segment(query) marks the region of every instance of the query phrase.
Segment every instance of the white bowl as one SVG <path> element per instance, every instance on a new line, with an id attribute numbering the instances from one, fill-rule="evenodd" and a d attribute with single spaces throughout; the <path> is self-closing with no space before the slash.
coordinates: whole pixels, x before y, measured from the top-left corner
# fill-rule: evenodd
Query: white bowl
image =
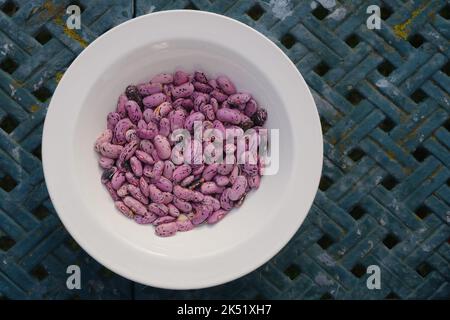
<path id="1" fill-rule="evenodd" d="M 161 288 L 182 289 L 202 288 L 225 283 L 251 272 L 274 256 L 289 240 L 299 228 L 311 206 L 318 186 L 322 165 L 322 138 L 319 117 L 312 97 L 304 80 L 294 65 L 276 45 L 255 30 L 235 20 L 216 14 L 194 11 L 179 10 L 154 13 L 128 21 L 102 35 L 84 50 L 66 71 L 53 96 L 46 117 L 43 138 L 43 167 L 50 196 L 62 222 L 73 237 L 90 255 L 111 270 L 133 281 Z M 100 180 L 101 171 L 97 163 L 98 156 L 93 149 L 95 138 L 106 127 L 106 114 L 115 109 L 117 98 L 128 84 L 148 81 L 151 76 L 164 71 L 171 72 L 178 68 L 190 71 L 200 69 L 212 76 L 225 73 L 233 80 L 239 90 L 251 92 L 260 104 L 267 108 L 269 113 L 268 128 L 280 128 L 280 165 L 278 174 L 263 177 L 260 189 L 250 195 L 241 208 L 234 210 L 215 226 L 205 226 L 168 238 L 160 238 L 154 235 L 154 227 L 139 225 L 119 214 Z"/>

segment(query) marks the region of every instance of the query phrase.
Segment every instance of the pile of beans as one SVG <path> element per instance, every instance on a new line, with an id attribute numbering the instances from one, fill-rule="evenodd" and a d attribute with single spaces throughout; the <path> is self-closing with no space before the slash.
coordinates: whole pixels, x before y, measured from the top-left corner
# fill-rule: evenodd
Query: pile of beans
<path id="1" fill-rule="evenodd" d="M 208 79 L 204 73 L 198 71 L 191 74 L 178 70 L 174 74 L 164 73 L 154 76 L 150 82 L 128 86 L 123 94 L 119 97 L 116 110 L 107 115 L 107 128 L 95 141 L 95 150 L 100 154 L 99 165 L 104 170 L 101 179 L 113 199 L 118 210 L 125 216 L 141 224 L 154 224 L 156 234 L 163 237 L 173 235 L 178 231 L 187 231 L 203 223 L 213 224 L 219 221 L 234 207 L 240 207 L 250 189 L 258 189 L 263 168 L 263 162 L 258 156 L 257 163 L 209 163 L 193 164 L 183 163 L 176 165 L 171 158 L 176 141 L 171 140 L 171 133 L 178 129 L 186 129 L 192 134 L 194 121 L 201 121 L 203 129 L 214 128 L 224 132 L 228 129 L 261 129 L 267 118 L 267 111 L 260 107 L 249 93 L 237 92 L 235 85 L 225 76 L 220 76 L 215 79 Z M 236 155 L 236 145 L 224 144 L 224 153 Z M 208 142 L 203 142 L 203 147 L 207 147 Z"/>

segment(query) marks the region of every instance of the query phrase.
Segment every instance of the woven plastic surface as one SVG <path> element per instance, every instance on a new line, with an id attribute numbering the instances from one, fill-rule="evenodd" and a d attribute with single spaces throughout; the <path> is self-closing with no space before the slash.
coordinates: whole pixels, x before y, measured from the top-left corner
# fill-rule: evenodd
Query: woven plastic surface
<path id="1" fill-rule="evenodd" d="M 48 1 L 0 0 L 0 299 L 115 298 L 258 298 L 313 299 L 450 298 L 450 49 L 450 3 L 445 1 L 336 1 L 332 0 L 308 1 L 269 0 L 265 1 L 207 0 L 177 1 Z M 239 20 L 261 31 L 283 49 L 299 68 L 312 91 L 321 116 L 324 134 L 325 152 L 323 176 L 315 202 L 303 226 L 286 247 L 272 260 L 251 274 L 230 283 L 209 289 L 189 291 L 171 291 L 152 288 L 133 283 L 105 269 L 78 247 L 62 226 L 49 199 L 42 173 L 40 151 L 42 129 L 47 105 L 61 75 L 79 53 L 94 39 L 112 27 L 133 17 L 155 11 L 179 8 L 199 9 L 223 14 Z M 72 2 L 81 6 L 82 29 L 78 32 L 65 28 L 65 9 Z M 66 267 L 73 264 L 80 265 L 82 273 L 82 291 L 66 289 Z M 367 7 L 373 4 L 381 6 L 381 30 L 370 30 L 366 27 Z M 370 290 L 366 287 L 367 265 L 378 265 L 381 270 L 381 290 Z"/>

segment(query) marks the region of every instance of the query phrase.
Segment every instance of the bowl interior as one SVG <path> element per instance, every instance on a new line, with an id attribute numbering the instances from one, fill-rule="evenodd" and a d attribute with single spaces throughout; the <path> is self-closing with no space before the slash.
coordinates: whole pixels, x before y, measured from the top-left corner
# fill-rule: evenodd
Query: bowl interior
<path id="1" fill-rule="evenodd" d="M 284 190 L 294 184 L 291 173 L 293 169 L 292 123 L 278 89 L 280 84 L 274 82 L 267 73 L 261 72 L 261 68 L 246 57 L 241 51 L 227 48 L 218 43 L 206 43 L 197 39 L 173 38 L 145 44 L 119 56 L 101 73 L 95 79 L 91 79 L 92 85 L 81 104 L 76 120 L 74 140 L 69 142 L 72 146 L 72 161 L 75 167 L 76 187 L 81 195 L 80 200 L 88 210 L 87 217 L 115 237 L 127 242 L 137 249 L 171 259 L 193 259 L 204 256 L 209 256 L 230 250 L 253 237 L 264 229 L 276 219 L 280 219 L 280 207 L 283 202 Z M 209 76 L 227 75 L 235 84 L 239 91 L 250 92 L 259 104 L 267 108 L 269 116 L 266 126 L 271 129 L 279 129 L 279 162 L 277 174 L 263 177 L 260 188 L 255 192 L 251 192 L 241 208 L 232 210 L 227 217 L 214 226 L 201 226 L 190 232 L 180 233 L 170 238 L 159 238 L 154 233 L 154 226 L 142 226 L 122 216 L 115 208 L 112 200 L 100 181 L 101 171 L 97 164 L 98 156 L 93 149 L 93 144 L 98 134 L 106 128 L 106 115 L 115 109 L 118 97 L 124 90 L 127 85 L 148 82 L 153 75 L 162 72 L 173 72 L 180 69 L 187 71 L 202 70 Z"/>

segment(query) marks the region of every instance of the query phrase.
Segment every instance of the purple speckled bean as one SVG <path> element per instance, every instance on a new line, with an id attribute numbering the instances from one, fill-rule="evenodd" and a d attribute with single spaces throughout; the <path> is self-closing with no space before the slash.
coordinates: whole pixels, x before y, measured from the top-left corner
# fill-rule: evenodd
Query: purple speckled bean
<path id="1" fill-rule="evenodd" d="M 113 189 L 118 190 L 126 180 L 125 173 L 118 171 L 113 175 L 113 176 L 111 180 L 111 184 L 113 188 Z"/>
<path id="2" fill-rule="evenodd" d="M 115 201 L 115 206 L 119 211 L 120 212 L 126 217 L 132 219 L 134 216 L 134 214 L 130 208 L 126 206 L 124 202 L 120 201 Z"/>
<path id="3" fill-rule="evenodd" d="M 167 206 L 161 203 L 162 204 L 154 203 L 150 203 L 148 207 L 149 212 L 156 214 L 158 216 L 164 216 L 168 215 L 169 210 Z"/>
<path id="4" fill-rule="evenodd" d="M 184 98 L 189 97 L 194 91 L 194 87 L 192 83 L 188 82 L 181 85 L 173 87 L 171 91 L 173 98 L 176 99 L 181 97 Z"/>
<path id="5" fill-rule="evenodd" d="M 156 149 L 152 151 L 151 155 L 156 162 L 159 161 L 160 161 L 160 159 L 157 151 L 156 150 Z"/>
<path id="6" fill-rule="evenodd" d="M 172 204 L 170 202 L 168 205 L 167 203 L 168 210 L 168 214 L 173 217 L 178 217 L 180 216 L 180 212 L 178 208 Z"/>
<path id="7" fill-rule="evenodd" d="M 214 121 L 216 117 L 215 114 L 214 110 L 211 104 L 206 104 L 200 107 L 200 112 L 201 112 L 205 115 L 208 120 L 213 121 Z"/>
<path id="8" fill-rule="evenodd" d="M 168 204 L 172 203 L 174 197 L 172 193 L 168 192 L 163 192 L 163 204 L 167 205 Z"/>
<path id="9" fill-rule="evenodd" d="M 126 183 L 122 185 L 117 191 L 117 195 L 122 198 L 123 197 L 127 196 L 129 194 L 128 189 L 128 185 L 130 184 L 126 184 Z"/>
<path id="10" fill-rule="evenodd" d="M 191 220 L 191 221 L 194 225 L 198 225 L 204 222 L 209 216 L 212 212 L 212 206 L 202 205 L 196 208 L 194 215 Z"/>
<path id="11" fill-rule="evenodd" d="M 110 143 L 112 140 L 113 134 L 112 130 L 108 129 L 107 129 L 101 133 L 97 138 L 95 142 L 94 149 L 98 152 L 100 152 L 100 148 L 103 143 Z"/>
<path id="12" fill-rule="evenodd" d="M 118 144 L 123 144 L 127 141 L 125 135 L 128 130 L 134 127 L 133 123 L 128 118 L 124 118 L 119 121 L 116 125 L 114 129 L 114 136 Z"/>
<path id="13" fill-rule="evenodd" d="M 240 199 L 244 194 L 246 190 L 247 186 L 247 180 L 245 176 L 237 176 L 231 188 L 231 190 L 228 194 L 229 199 L 233 201 L 236 201 Z"/>
<path id="14" fill-rule="evenodd" d="M 129 100 L 126 104 L 125 106 L 127 111 L 128 118 L 130 119 L 132 123 L 137 124 L 140 119 L 141 121 L 142 117 L 142 112 L 138 103 L 132 100 Z"/>
<path id="15" fill-rule="evenodd" d="M 228 99 L 228 95 L 227 95 L 222 92 L 218 90 L 213 90 L 212 92 L 211 90 L 210 96 L 214 98 L 220 103 Z"/>
<path id="16" fill-rule="evenodd" d="M 258 108 L 258 106 L 255 100 L 254 99 L 250 99 L 246 104 L 245 107 L 244 112 L 248 117 L 252 117 L 254 115 Z"/>
<path id="17" fill-rule="evenodd" d="M 189 199 L 193 202 L 202 202 L 204 200 L 204 196 L 201 192 L 197 191 L 192 191 L 191 195 L 191 199 Z"/>
<path id="18" fill-rule="evenodd" d="M 255 175 L 253 176 L 247 177 L 248 185 L 250 188 L 254 189 L 258 189 L 260 184 L 260 177 L 259 175 Z"/>
<path id="19" fill-rule="evenodd" d="M 147 153 L 147 154 L 151 154 L 154 149 L 153 143 L 151 141 L 147 140 L 141 140 L 139 148 L 143 151 Z"/>
<path id="20" fill-rule="evenodd" d="M 154 184 L 150 184 L 149 187 L 149 195 L 151 199 L 154 203 L 161 204 L 164 202 L 164 195 L 162 191 L 157 188 Z"/>
<path id="21" fill-rule="evenodd" d="M 226 176 L 220 175 L 216 175 L 214 178 L 214 182 L 219 186 L 227 186 L 229 183 L 229 178 Z"/>
<path id="22" fill-rule="evenodd" d="M 181 182 L 183 179 L 187 177 L 191 174 L 192 170 L 191 166 L 187 165 L 188 164 L 183 164 L 175 169 L 173 173 L 173 180 L 177 183 Z"/>
<path id="23" fill-rule="evenodd" d="M 232 170 L 229 176 L 230 183 L 233 184 L 235 183 L 235 180 L 239 174 L 239 167 L 236 165 L 235 165 Z"/>
<path id="24" fill-rule="evenodd" d="M 114 201 L 119 201 L 120 199 L 121 198 L 117 195 L 116 190 L 114 190 L 110 181 L 109 181 L 104 184 L 111 197 Z"/>
<path id="25" fill-rule="evenodd" d="M 146 83 L 142 84 L 139 84 L 137 87 L 139 92 L 141 96 L 147 96 L 153 94 L 162 92 L 162 84 L 160 83 Z"/>
<path id="26" fill-rule="evenodd" d="M 147 121 L 146 123 L 145 119 L 142 119 L 138 121 L 137 126 L 138 129 L 146 129 L 148 128 Z"/>
<path id="27" fill-rule="evenodd" d="M 234 203 L 229 198 L 229 194 L 231 190 L 231 188 L 228 188 L 224 190 L 224 191 L 221 195 L 220 200 L 221 208 L 223 208 L 225 210 L 230 210 L 234 207 Z"/>
<path id="28" fill-rule="evenodd" d="M 134 217 L 134 221 L 139 224 L 144 225 L 153 223 L 158 217 L 158 216 L 152 213 L 148 213 L 144 215 L 135 215 Z"/>
<path id="29" fill-rule="evenodd" d="M 213 89 L 209 84 L 206 84 L 201 82 L 195 81 L 193 84 L 193 85 L 195 89 L 196 90 L 203 93 L 209 93 L 214 90 Z"/>
<path id="30" fill-rule="evenodd" d="M 207 166 L 202 173 L 202 176 L 205 181 L 209 181 L 212 180 L 217 173 L 219 165 L 218 163 L 214 163 Z"/>
<path id="31" fill-rule="evenodd" d="M 171 103 L 172 103 L 173 99 L 171 91 L 173 88 L 173 84 L 166 84 L 164 85 L 163 86 L 163 92 L 167 97 L 167 101 Z"/>
<path id="32" fill-rule="evenodd" d="M 167 137 L 170 135 L 170 131 L 171 127 L 170 124 L 170 120 L 167 118 L 161 118 L 159 126 L 160 124 L 159 134 L 165 137 Z"/>
<path id="33" fill-rule="evenodd" d="M 153 83 L 168 84 L 172 82 L 173 82 L 173 78 L 172 74 L 168 73 L 160 73 L 152 78 L 150 82 Z"/>
<path id="34" fill-rule="evenodd" d="M 168 223 L 172 222 L 176 220 L 176 218 L 171 216 L 164 216 L 157 218 L 152 224 L 155 226 L 157 226 L 161 224 Z"/>
<path id="35" fill-rule="evenodd" d="M 119 113 L 115 112 L 110 112 L 107 116 L 107 128 L 111 130 L 113 130 L 118 122 L 122 119 L 121 115 Z"/>
<path id="36" fill-rule="evenodd" d="M 207 222 L 209 224 L 214 224 L 223 219 L 228 212 L 229 211 L 223 210 L 225 209 L 220 209 L 216 211 L 215 211 L 208 217 Z"/>
<path id="37" fill-rule="evenodd" d="M 241 164 L 241 168 L 243 172 L 249 176 L 253 176 L 258 175 L 259 171 L 258 165 L 256 164 L 246 163 L 242 165 Z"/>
<path id="38" fill-rule="evenodd" d="M 188 98 L 184 98 L 181 103 L 181 106 L 187 111 L 189 111 L 193 109 L 193 100 L 192 100 Z"/>
<path id="39" fill-rule="evenodd" d="M 178 109 L 174 111 L 169 117 L 171 128 L 172 131 L 183 128 L 186 117 L 186 111 L 182 109 Z"/>
<path id="40" fill-rule="evenodd" d="M 220 76 L 216 79 L 219 87 L 224 93 L 228 95 L 232 95 L 236 93 L 236 88 L 229 78 L 225 76 Z"/>
<path id="41" fill-rule="evenodd" d="M 149 108 L 150 109 L 145 109 L 143 112 L 143 119 L 146 123 L 155 122 L 157 121 L 156 116 L 154 112 L 154 110 Z M 147 127 L 142 127 L 145 128 Z"/>
<path id="42" fill-rule="evenodd" d="M 155 163 L 155 162 L 151 155 L 148 154 L 148 153 L 141 150 L 136 150 L 135 153 L 135 155 L 139 161 L 143 162 L 142 163 L 151 165 Z"/>
<path id="43" fill-rule="evenodd" d="M 189 81 L 189 74 L 183 71 L 180 70 L 175 72 L 173 78 L 173 82 L 175 86 L 178 86 L 185 83 Z"/>
<path id="44" fill-rule="evenodd" d="M 194 165 L 193 168 L 192 174 L 195 176 L 201 175 L 205 167 L 202 163 L 201 165 Z"/>
<path id="45" fill-rule="evenodd" d="M 175 168 L 175 165 L 170 160 L 166 160 L 164 163 L 164 167 L 163 174 L 162 174 L 165 178 L 170 179 L 172 179 L 173 172 Z"/>
<path id="46" fill-rule="evenodd" d="M 148 212 L 146 207 L 140 202 L 134 198 L 130 196 L 127 196 L 123 198 L 123 201 L 127 207 L 128 206 L 135 214 L 141 215 L 145 215 Z"/>
<path id="47" fill-rule="evenodd" d="M 169 142 L 166 137 L 165 137 L 161 135 L 157 135 L 154 139 L 153 142 L 156 150 L 160 159 L 162 160 L 166 160 L 170 158 L 171 154 L 171 147 Z"/>
<path id="48" fill-rule="evenodd" d="M 156 122 L 149 122 L 147 125 L 146 129 L 152 132 L 152 135 L 153 137 L 157 135 L 159 131 L 158 128 L 158 126 Z M 153 139 L 151 138 L 147 138 L 147 140 Z"/>
<path id="49" fill-rule="evenodd" d="M 190 131 L 194 130 L 193 129 L 194 122 L 198 121 L 203 122 L 201 121 L 205 120 L 205 116 L 200 112 L 195 112 L 193 113 L 187 117 L 184 126 L 184 128 Z"/>
<path id="50" fill-rule="evenodd" d="M 143 204 L 148 204 L 149 202 L 147 197 L 143 195 L 139 187 L 135 186 L 131 184 L 128 184 L 127 188 L 130 195 L 137 200 Z"/>
<path id="51" fill-rule="evenodd" d="M 195 111 L 199 111 L 201 106 L 205 105 L 207 102 L 207 97 L 206 99 L 205 95 L 199 95 L 194 99 L 193 103 L 193 107 Z"/>
<path id="52" fill-rule="evenodd" d="M 202 202 L 203 204 L 211 206 L 213 209 L 214 210 L 219 210 L 221 207 L 220 201 L 217 199 L 211 196 L 207 195 L 206 194 L 203 198 Z"/>
<path id="53" fill-rule="evenodd" d="M 139 180 L 139 186 L 141 191 L 144 196 L 149 197 L 149 184 L 145 177 L 141 177 Z"/>
<path id="54" fill-rule="evenodd" d="M 169 222 L 171 223 L 166 223 L 158 225 L 155 229 L 155 234 L 161 237 L 167 237 L 175 235 L 178 229 L 177 223 L 175 222 Z"/>
<path id="55" fill-rule="evenodd" d="M 182 187 L 186 187 L 190 185 L 195 179 L 195 176 L 193 175 L 191 175 L 187 177 L 180 182 L 180 184 Z"/>
<path id="56" fill-rule="evenodd" d="M 203 194 L 209 194 L 222 193 L 224 189 L 223 187 L 219 187 L 215 182 L 209 181 L 207 182 L 205 182 L 201 185 L 200 190 Z"/>
<path id="57" fill-rule="evenodd" d="M 136 176 L 141 177 L 143 172 L 142 171 L 143 169 L 142 164 L 137 157 L 134 156 L 130 158 L 130 165 L 131 169 Z"/>
<path id="58" fill-rule="evenodd" d="M 155 182 L 155 184 L 161 191 L 168 192 L 172 192 L 173 186 L 172 181 L 163 176 L 159 176 L 161 177 Z"/>
<path id="59" fill-rule="evenodd" d="M 214 89 L 218 89 L 219 87 L 216 79 L 210 79 L 209 81 L 208 79 L 208 84 Z"/>
<path id="60" fill-rule="evenodd" d="M 230 95 L 227 100 L 228 102 L 229 103 L 233 105 L 240 105 L 245 104 L 251 99 L 251 95 L 247 93 L 235 93 L 237 94 Z"/>
<path id="61" fill-rule="evenodd" d="M 239 110 L 227 108 L 221 108 L 216 112 L 217 119 L 223 122 L 226 122 L 234 124 L 239 124 L 241 121 L 241 114 Z"/>
<path id="62" fill-rule="evenodd" d="M 188 213 L 192 211 L 192 205 L 188 202 L 183 200 L 176 197 L 174 197 L 173 200 L 173 204 L 182 212 Z"/>
<path id="63" fill-rule="evenodd" d="M 153 108 L 158 106 L 164 102 L 167 101 L 167 97 L 164 93 L 160 92 L 158 93 L 157 93 L 147 96 L 142 100 L 145 108 Z"/>
<path id="64" fill-rule="evenodd" d="M 139 186 L 139 180 L 133 173 L 128 171 L 128 172 L 125 173 L 126 181 L 130 184 L 134 185 L 135 186 Z"/>
<path id="65" fill-rule="evenodd" d="M 164 162 L 160 160 L 154 164 L 151 174 L 147 176 L 156 181 L 159 180 L 162 175 L 164 168 Z"/>
<path id="66" fill-rule="evenodd" d="M 217 173 L 221 175 L 225 175 L 225 176 L 230 174 L 233 170 L 234 166 L 234 164 L 228 164 L 222 163 L 224 164 L 219 164 L 217 171 Z"/>
<path id="67" fill-rule="evenodd" d="M 145 139 L 147 140 L 152 139 L 158 134 L 158 130 L 156 126 L 156 128 L 150 128 L 146 127 L 148 128 L 140 128 L 137 130 L 137 134 L 140 139 Z M 150 122 L 149 125 L 151 124 Z M 153 123 L 152 125 L 154 125 Z"/>
<path id="68" fill-rule="evenodd" d="M 108 169 L 112 167 L 113 167 L 115 160 L 110 158 L 104 157 L 100 157 L 99 162 L 100 167 L 104 169 Z"/>
<path id="69" fill-rule="evenodd" d="M 173 192 L 174 196 L 181 200 L 190 201 L 192 200 L 194 191 L 191 190 L 180 186 L 179 185 L 175 185 L 173 188 Z"/>
<path id="70" fill-rule="evenodd" d="M 121 118 L 125 118 L 127 114 L 126 110 L 125 105 L 128 100 L 127 96 L 125 94 L 121 94 L 118 99 L 116 110 L 116 111 L 120 116 Z"/>
<path id="71" fill-rule="evenodd" d="M 208 81 L 208 80 L 205 73 L 200 71 L 195 71 L 194 74 L 194 79 L 199 82 L 203 83 L 207 83 Z"/>
<path id="72" fill-rule="evenodd" d="M 162 117 L 166 117 L 173 109 L 172 104 L 168 102 L 165 102 L 163 103 L 157 107 L 159 114 Z"/>
<path id="73" fill-rule="evenodd" d="M 134 140 L 126 144 L 124 148 L 122 150 L 118 158 L 118 162 L 121 164 L 130 159 L 134 154 L 137 149 L 139 144 L 138 141 Z"/>

